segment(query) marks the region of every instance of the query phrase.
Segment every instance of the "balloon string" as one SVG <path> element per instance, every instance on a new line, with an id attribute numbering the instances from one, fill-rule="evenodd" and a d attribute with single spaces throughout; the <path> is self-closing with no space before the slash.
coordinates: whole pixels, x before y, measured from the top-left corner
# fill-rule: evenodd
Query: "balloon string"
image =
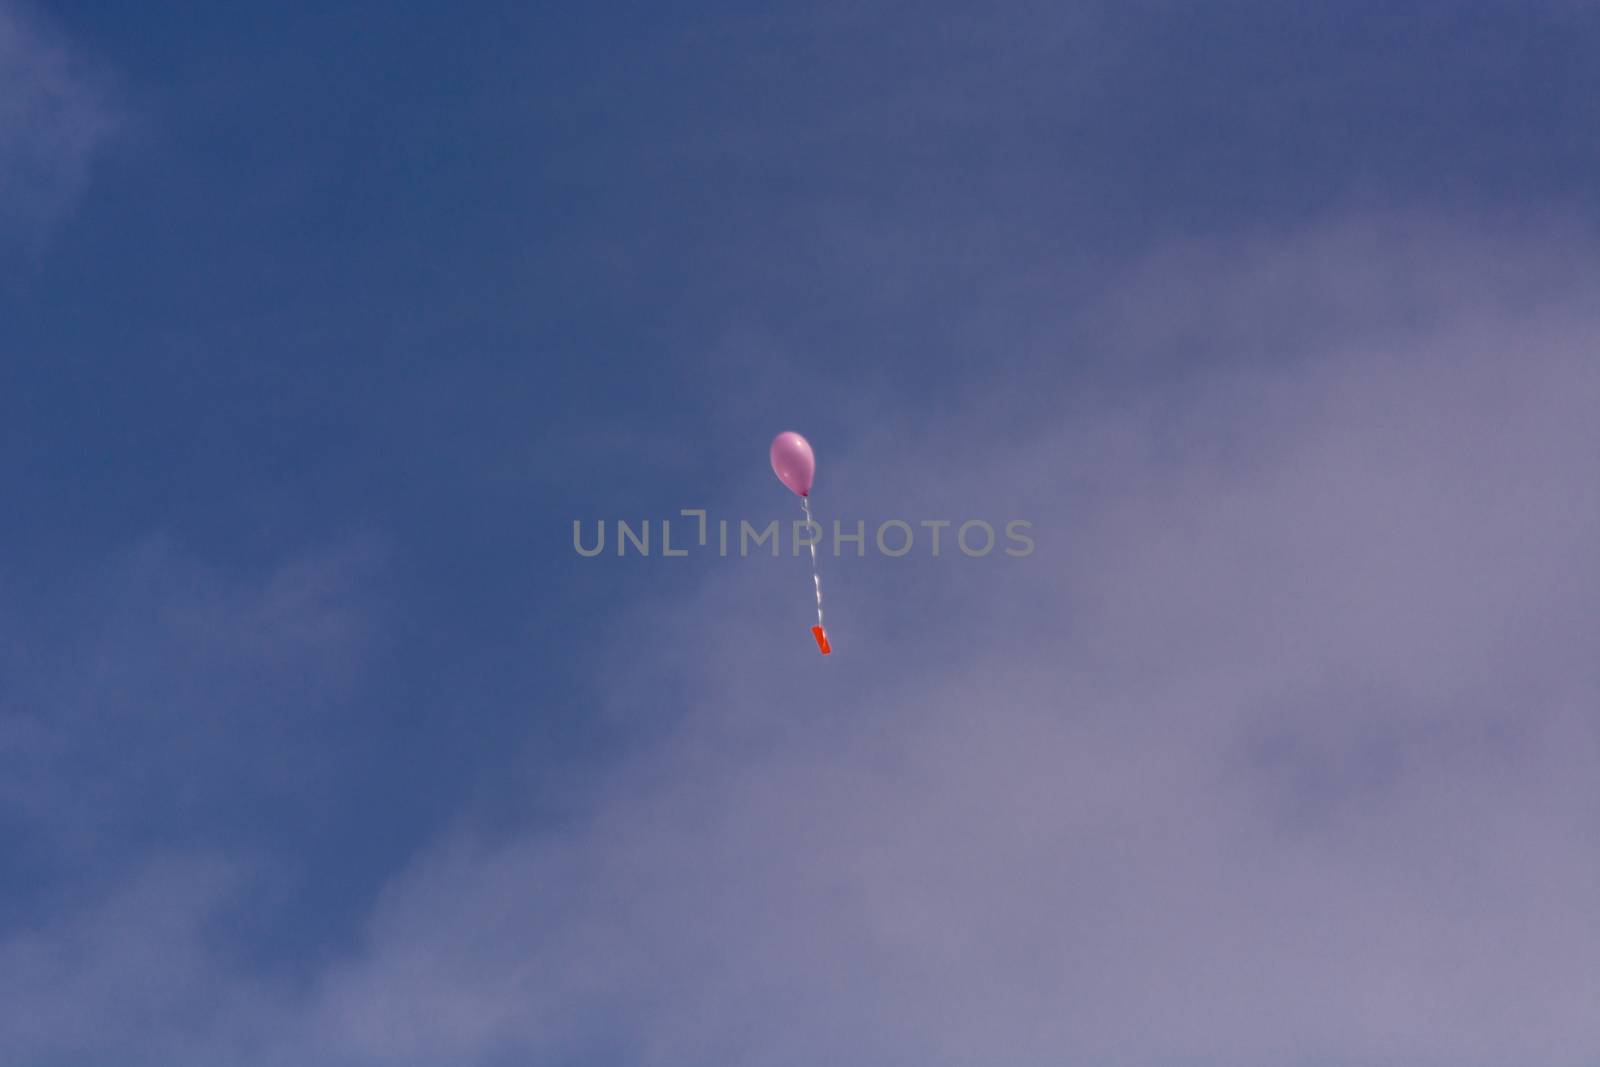
<path id="1" fill-rule="evenodd" d="M 816 595 L 818 627 L 823 627 L 822 598 L 816 551 L 816 538 L 809 538 L 810 542 L 809 547 Z M 820 528 L 812 518 L 807 497 L 802 496 L 801 500 L 807 523 L 808 536 L 811 532 L 812 527 L 816 527 L 818 537 L 820 537 Z"/>

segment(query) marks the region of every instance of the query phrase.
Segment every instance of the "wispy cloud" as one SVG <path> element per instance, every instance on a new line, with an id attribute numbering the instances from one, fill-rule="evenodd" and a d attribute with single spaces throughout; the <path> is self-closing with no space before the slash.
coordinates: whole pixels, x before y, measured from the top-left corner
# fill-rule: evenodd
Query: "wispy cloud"
<path id="1" fill-rule="evenodd" d="M 0 1052 L 9 1062 L 46 1064 L 75 1062 L 109 1056 L 128 1064 L 201 1062 L 219 1056 L 232 1062 L 267 1035 L 273 998 L 236 971 L 214 931 L 249 902 L 243 887 L 259 872 L 218 856 L 151 858 L 109 892 L 60 910 L 42 925 L 0 938 L 0 1023 Z"/>
<path id="2" fill-rule="evenodd" d="M 290 978 L 263 963 L 254 939 L 274 929 L 303 871 L 293 856 L 271 846 L 268 815 L 302 826 L 326 807 L 333 775 L 324 747 L 330 720 L 361 673 L 375 634 L 370 586 L 382 552 L 364 539 L 256 568 L 208 566 L 159 536 L 148 539 L 106 566 L 51 584 L 48 604 L 9 591 L 0 664 L 0 865 L 17 886 L 0 918 L 0 1061 L 48 1065 L 110 1057 L 124 1064 L 257 1063 L 290 1047 L 295 1000 Z"/>
<path id="3" fill-rule="evenodd" d="M 28 11 L 10 0 L 0 0 L 0 240 L 8 236 L 30 244 L 43 238 L 81 196 L 88 185 L 93 158 L 113 129 L 112 113 L 105 96 L 102 77 L 64 39 L 42 27 Z"/>
<path id="4" fill-rule="evenodd" d="M 364 585 L 378 558 L 371 545 L 357 544 L 293 559 L 258 575 L 245 575 L 203 565 L 157 537 L 106 566 L 59 585 L 50 604 L 14 602 L 4 624 L 8 639 L 3 659 L 7 687 L 0 701 L 0 798 L 20 818 L 12 831 L 58 863 L 115 873 L 123 859 L 180 825 L 193 832 L 220 795 L 293 805 L 321 772 L 317 751 L 289 739 L 308 736 L 320 713 L 339 702 L 358 672 L 371 635 Z M 279 752 L 275 760 L 260 759 L 263 749 Z"/>

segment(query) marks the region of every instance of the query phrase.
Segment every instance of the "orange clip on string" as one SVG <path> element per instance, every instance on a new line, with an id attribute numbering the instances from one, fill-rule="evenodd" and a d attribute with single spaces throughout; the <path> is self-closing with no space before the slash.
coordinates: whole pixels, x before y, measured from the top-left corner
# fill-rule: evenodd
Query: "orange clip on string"
<path id="1" fill-rule="evenodd" d="M 811 631 L 816 640 L 822 655 L 827 655 L 831 653 L 831 647 L 823 628 L 819 625 L 811 628 Z"/>

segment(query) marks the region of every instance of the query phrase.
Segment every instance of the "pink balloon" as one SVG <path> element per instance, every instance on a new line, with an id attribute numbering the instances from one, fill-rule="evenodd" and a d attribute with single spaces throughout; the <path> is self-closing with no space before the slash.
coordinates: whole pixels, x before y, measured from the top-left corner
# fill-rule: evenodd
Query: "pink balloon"
<path id="1" fill-rule="evenodd" d="M 773 470 L 782 483 L 796 494 L 804 497 L 808 496 L 813 483 L 815 468 L 815 458 L 811 447 L 804 437 L 792 430 L 780 433 L 773 439 L 770 450 L 770 459 Z"/>

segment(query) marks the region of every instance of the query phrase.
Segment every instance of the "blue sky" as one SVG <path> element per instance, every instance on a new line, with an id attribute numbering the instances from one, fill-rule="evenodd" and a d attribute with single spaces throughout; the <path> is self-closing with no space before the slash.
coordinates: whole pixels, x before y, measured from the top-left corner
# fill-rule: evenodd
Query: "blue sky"
<path id="1" fill-rule="evenodd" d="M 1585 1063 L 1598 1057 L 1594 629 L 1600 322 L 1600 9 L 1589 3 L 810 5 L 758 12 L 747 5 L 62 5 L 0 0 L 0 905 L 0 1060 L 31 1064 L 1172 1064 Z M 686 506 L 762 522 L 796 513 L 765 465 L 767 440 L 789 427 L 817 446 L 819 518 L 1028 518 L 1040 547 L 1029 559 L 823 557 L 834 657 L 816 657 L 800 561 L 577 558 L 572 520 L 669 518 Z"/>

